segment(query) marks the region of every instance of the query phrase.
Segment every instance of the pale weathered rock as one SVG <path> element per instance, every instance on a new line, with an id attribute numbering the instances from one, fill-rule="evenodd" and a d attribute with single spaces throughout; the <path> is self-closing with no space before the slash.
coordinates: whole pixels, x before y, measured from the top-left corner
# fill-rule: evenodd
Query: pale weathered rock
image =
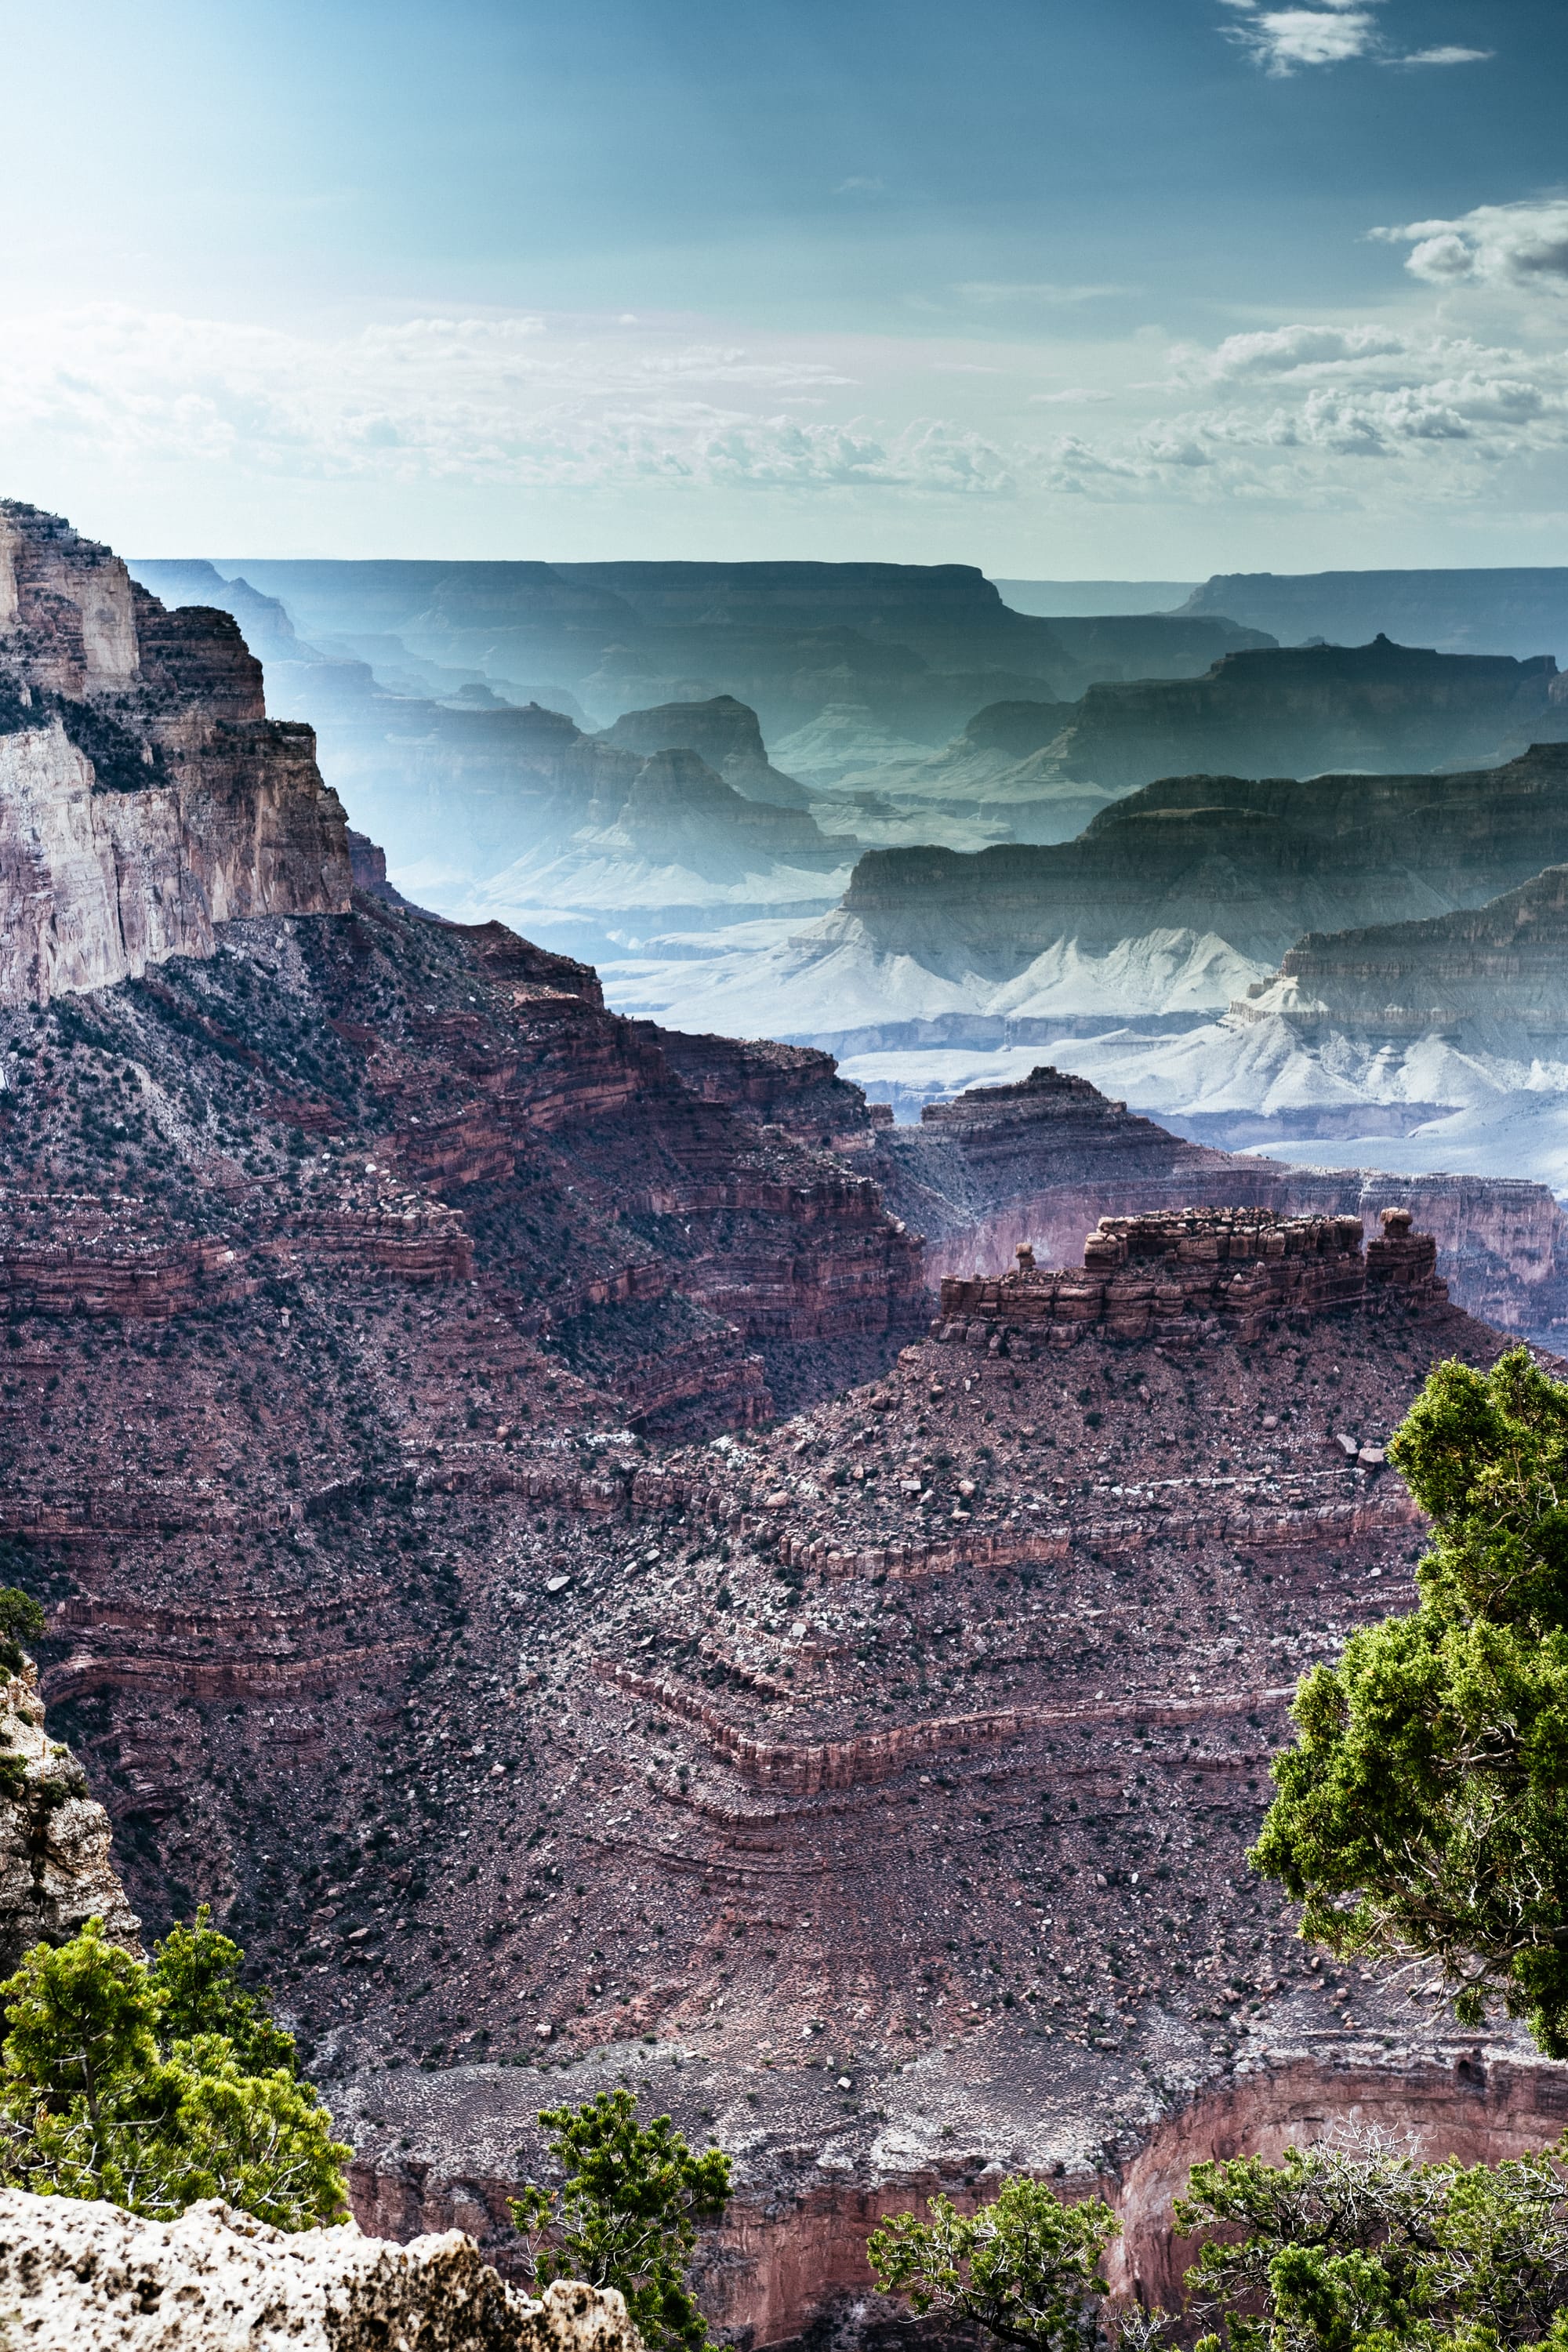
<path id="1" fill-rule="evenodd" d="M 131 1910 L 111 1860 L 110 1825 L 103 1808 L 89 1797 L 82 1769 L 69 1749 L 47 1738 L 35 1667 L 29 1662 L 0 1689 L 0 1973 L 10 1975 L 26 1950 L 40 1941 L 58 1944 L 76 1933 L 89 1916 L 99 1916 L 110 1942 L 139 1955 L 140 1921 Z"/>
<path id="2" fill-rule="evenodd" d="M 456 2230 L 399 2244 L 362 2235 L 355 2224 L 286 2234 L 215 2200 L 195 2205 L 172 2224 L 148 2221 L 104 2202 L 38 2198 L 16 2190 L 0 2192 L 0 2338 L 12 2352 L 637 2352 L 640 2343 L 619 2293 L 562 2281 L 535 2301 L 510 2288 L 483 2262 L 472 2240 Z"/>
<path id="3" fill-rule="evenodd" d="M 176 954 L 211 956 L 216 927 L 243 916 L 344 911 L 351 882 L 343 810 L 317 771 L 311 730 L 267 721 L 259 671 L 228 614 L 195 609 L 170 614 L 129 580 L 121 562 L 57 519 L 12 502 L 0 502 L 0 1004 L 16 1004 L 114 983 Z"/>

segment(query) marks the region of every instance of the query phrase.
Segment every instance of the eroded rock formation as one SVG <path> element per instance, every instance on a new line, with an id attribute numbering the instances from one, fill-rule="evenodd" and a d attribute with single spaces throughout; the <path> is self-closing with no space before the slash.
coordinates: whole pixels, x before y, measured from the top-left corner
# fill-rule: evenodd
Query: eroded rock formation
<path id="1" fill-rule="evenodd" d="M 108 1941 L 139 1954 L 140 1920 L 131 1910 L 111 1858 L 110 1823 L 102 1806 L 89 1796 L 85 1772 L 70 1751 L 48 1737 L 34 1665 L 28 1661 L 0 1685 L 0 1976 L 9 1976 L 32 1945 L 67 1941 L 93 1916 L 101 1920 Z"/>
<path id="2" fill-rule="evenodd" d="M 1287 1325 L 1299 1329 L 1326 1312 L 1349 1307 L 1363 1312 L 1395 1297 L 1405 1309 L 1434 1308 L 1447 1298 L 1447 1286 L 1436 1276 L 1436 1245 L 1431 1235 L 1413 1234 L 1408 1208 L 1384 1210 L 1380 1235 L 1363 1255 L 1359 1218 L 1280 1217 L 1269 1210 L 1184 1210 L 1126 1217 L 1101 1217 L 1085 1244 L 1082 1268 L 1057 1272 L 1037 1265 L 1031 1244 L 1018 1244 L 1016 1268 L 997 1278 L 944 1278 L 932 1338 L 1013 1358 L 1076 1344 L 1098 1326 L 1116 1339 L 1184 1347 L 1224 1324 L 1245 1342 Z"/>
<path id="3" fill-rule="evenodd" d="M 271 1983 L 356 2147 L 357 2209 L 400 2235 L 458 2219 L 505 2257 L 505 2190 L 538 2162 L 537 2108 L 623 2078 L 737 2156 L 742 2193 L 708 2282 L 720 2316 L 775 2342 L 864 2287 L 863 2230 L 927 2184 L 980 2196 L 997 2166 L 1131 2186 L 1180 2116 L 1234 2115 L 1249 2084 L 1280 2078 L 1452 2084 L 1444 2128 L 1487 2132 L 1508 2051 L 1410 2014 L 1393 1988 L 1311 1964 L 1276 1896 L 1245 1867 L 1296 1674 L 1408 1596 L 1422 1530 L 1383 1447 L 1435 1360 L 1494 1360 L 1505 1340 L 1442 1296 L 1429 1247 L 1391 1232 L 1375 1286 L 1354 1232 L 1244 1216 L 1279 1173 L 1185 1146 L 1054 1076 L 932 1121 L 911 1161 L 930 1200 L 1000 1246 L 1012 1203 L 1050 1200 L 1029 1137 L 1090 1138 L 1077 1165 L 1100 1308 L 1068 1343 L 915 1339 L 931 1311 L 917 1224 L 887 1192 L 903 1150 L 818 1054 L 664 1034 L 605 1013 L 594 972 L 495 927 L 443 925 L 364 893 L 344 912 L 229 919 L 209 952 L 50 1005 L 0 1008 L 0 1253 L 8 1467 L 0 1532 L 50 1613 L 45 1687 L 112 1818 L 128 1888 L 153 1927 L 205 1896 Z M 1298 1229 L 1324 1283 L 1276 1299 Z M 1152 1311 L 1162 1286 L 1182 1293 L 1182 1347 Z M 1152 1286 L 1137 1314 L 1103 1311 L 1124 1278 Z"/>
<path id="4" fill-rule="evenodd" d="M 710 769 L 746 797 L 783 807 L 805 808 L 808 796 L 801 785 L 769 762 L 756 713 L 730 694 L 698 701 L 682 701 L 625 713 L 603 734 L 607 744 L 647 755 L 672 749 L 686 749 L 700 755 Z"/>
<path id="5" fill-rule="evenodd" d="M 395 2245 L 363 2236 L 354 2223 L 286 2234 L 213 2200 L 195 2205 L 171 2223 L 150 2221 L 106 2203 L 4 2190 L 0 2192 L 0 2315 L 8 2343 L 36 2352 L 371 2352 L 417 2344 L 420 2352 L 637 2352 L 640 2342 L 619 2293 L 561 2282 L 534 2301 L 508 2287 L 458 2231 Z"/>
<path id="6" fill-rule="evenodd" d="M 173 614 L 131 581 L 121 562 L 56 519 L 14 502 L 0 502 L 0 889 L 6 917 L 0 942 L 0 1003 L 45 1001 L 56 992 L 107 985 L 176 954 L 210 954 L 216 927 L 240 916 L 342 911 L 347 905 L 349 866 L 342 807 L 320 781 L 309 729 L 271 724 L 265 718 L 260 670 L 227 614 L 194 608 Z"/>
<path id="7" fill-rule="evenodd" d="M 1320 1170 L 1223 1152 L 1185 1139 L 1103 1096 L 1085 1079 L 1046 1066 L 1010 1085 L 973 1088 L 949 1104 L 927 1106 L 919 1127 L 883 1128 L 868 1163 L 892 1210 L 924 1235 L 931 1277 L 960 1272 L 993 1276 L 1008 1271 L 1018 1238 L 1028 1239 L 1042 1262 L 1072 1263 L 1084 1230 L 1103 1213 L 1123 1216 L 1170 1209 L 1196 1198 L 1290 1215 L 1346 1217 L 1372 1224 L 1388 1207 L 1405 1206 L 1437 1244 L 1440 1271 L 1458 1305 L 1509 1328 L 1544 1332 L 1563 1314 L 1568 1265 L 1568 1226 L 1548 1185 L 1519 1180 L 1446 1174 L 1400 1176 L 1370 1170 Z"/>

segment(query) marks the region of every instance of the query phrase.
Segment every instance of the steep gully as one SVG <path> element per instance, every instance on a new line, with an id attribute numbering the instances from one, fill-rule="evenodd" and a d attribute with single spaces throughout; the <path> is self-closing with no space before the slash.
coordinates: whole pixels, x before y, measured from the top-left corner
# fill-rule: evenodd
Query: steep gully
<path id="1" fill-rule="evenodd" d="M 1378 1449 L 1435 1357 L 1491 1360 L 1503 1340 L 1445 1297 L 1426 1253 L 1402 1284 L 1338 1208 L 1286 1220 L 1333 1269 L 1327 1289 L 1264 1297 L 1292 1245 L 1268 1205 L 1193 1224 L 1199 1283 L 1121 1272 L 1110 1229 L 1027 1330 L 979 1308 L 917 1338 L 930 1309 L 921 1244 L 891 1211 L 909 1156 L 820 1055 L 671 1036 L 604 1013 L 592 974 L 499 930 L 445 927 L 362 890 L 336 908 L 233 918 L 131 979 L 49 997 L 28 966 L 0 1007 L 0 1247 L 7 1563 L 53 1610 L 43 1669 L 51 1708 L 109 1811 L 131 1899 L 153 1927 L 206 1895 L 272 1980 L 356 2142 L 361 2210 L 395 2232 L 457 2217 L 506 2252 L 504 2188 L 534 2156 L 532 2115 L 550 2096 L 625 2078 L 738 2158 L 736 2221 L 709 2251 L 713 2305 L 737 2331 L 773 2342 L 865 2289 L 858 2249 L 869 2218 L 934 2180 L 975 2197 L 994 2165 L 1117 2185 L 1146 2271 L 1161 2180 L 1201 2130 L 1277 2130 L 1292 2103 L 1371 2101 L 1497 2147 L 1546 2113 L 1551 2086 L 1501 2039 L 1455 2037 L 1305 1955 L 1243 1862 L 1296 1672 L 1406 1594 L 1420 1529 Z M 1047 1075 L 933 1123 L 913 1172 L 956 1234 L 1027 1184 L 1030 1132 L 1092 1171 L 1121 1159 L 1163 1197 L 1094 1206 L 1130 1214 L 1214 1198 L 1231 1167 Z M 101 554 L 54 541 L 59 577 L 80 595 Z M 317 793 L 303 803 L 342 859 L 341 814 Z"/>

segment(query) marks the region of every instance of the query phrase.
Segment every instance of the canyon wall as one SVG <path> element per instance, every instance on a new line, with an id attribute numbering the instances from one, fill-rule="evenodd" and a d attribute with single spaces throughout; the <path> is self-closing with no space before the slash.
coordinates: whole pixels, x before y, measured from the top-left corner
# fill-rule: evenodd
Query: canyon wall
<path id="1" fill-rule="evenodd" d="M 506 2189 L 540 2164 L 539 2108 L 621 2081 L 738 2158 L 736 2229 L 710 2249 L 714 2309 L 763 2341 L 858 2315 L 863 2227 L 928 2180 L 978 2197 L 1005 2168 L 1123 2185 L 1129 2212 L 1157 2215 L 1175 2128 L 1267 2131 L 1334 2080 L 1451 2086 L 1450 2127 L 1510 2146 L 1530 2102 L 1500 2091 L 1510 2045 L 1409 2017 L 1398 1988 L 1305 1952 L 1279 1895 L 1247 1867 L 1297 1676 L 1411 1596 L 1423 1529 L 1385 1444 L 1436 1361 L 1491 1365 L 1507 1342 L 1442 1294 L 1431 1244 L 1391 1224 L 1369 1254 L 1331 1201 L 1285 1213 L 1282 1172 L 1185 1144 L 1052 1072 L 954 1105 L 902 1139 L 812 1051 L 667 1033 L 607 1013 L 595 973 L 500 927 L 434 922 L 370 889 L 318 911 L 230 912 L 208 947 L 48 1003 L 0 1003 L 0 1283 L 7 1467 L 0 1538 L 48 1613 L 43 1686 L 110 1816 L 129 1894 L 153 1926 L 206 1898 L 277 1996 L 355 2150 L 359 2210 L 400 2234 L 451 2215 L 507 2257 Z M 137 660 L 193 679 L 120 748 L 182 784 L 256 709 L 214 626 L 171 631 L 133 598 Z M 68 613 L 37 606 L 53 716 L 103 783 L 116 756 L 96 677 L 126 677 L 125 604 L 107 559 Z M 974 1252 L 1072 1202 L 1080 1213 L 1061 1280 L 1014 1276 L 1006 1298 L 1049 1290 L 1050 1317 L 1008 1318 Z M 1481 866 L 1476 837 L 1357 779 L 1388 851 L 1427 877 Z M 1485 780 L 1500 834 L 1558 809 L 1560 761 Z M 931 1337 L 924 1230 L 967 1297 L 963 1343 Z M 547 713 L 514 712 L 590 781 L 616 753 Z M 539 571 L 529 588 L 566 616 L 612 590 Z M 1168 1346 L 1152 1307 L 1180 1293 L 1184 1345 Z M 210 783 L 185 817 L 194 842 L 222 799 Z M 464 628 L 499 625 L 472 578 Z M 1370 818 L 1345 816 L 1341 854 L 1366 848 Z"/>
<path id="2" fill-rule="evenodd" d="M 1568 732 L 1568 704 L 1553 657 L 1443 654 L 1393 643 L 1381 634 L 1369 645 L 1285 646 L 1229 653 L 1202 678 L 1090 687 L 1055 756 L 1062 770 L 1125 792 L 1165 775 L 1193 772 L 1308 777 L 1346 769 L 1389 774 L 1409 769 L 1447 769 L 1497 759 L 1506 745 L 1563 740 Z"/>
<path id="3" fill-rule="evenodd" d="M 1564 986 L 1564 948 L 1568 941 L 1568 866 L 1550 864 L 1545 871 L 1483 905 L 1433 918 L 1309 934 L 1282 957 L 1277 980 L 1257 983 L 1232 1010 L 1247 1020 L 1282 1015 L 1305 1034 L 1341 1029 L 1400 1043 L 1431 1033 L 1524 1055 L 1558 1051 L 1568 1030 L 1568 990 Z"/>
<path id="4" fill-rule="evenodd" d="M 1450 652 L 1531 656 L 1549 653 L 1568 663 L 1568 569 L 1539 567 L 1332 572 L 1299 575 L 1266 573 L 1215 575 L 1190 593 L 1181 611 L 1193 615 L 1235 615 L 1293 646 L 1316 636 L 1344 646 L 1360 646 L 1382 631 L 1404 644 Z"/>
<path id="5" fill-rule="evenodd" d="M 858 865 L 843 906 L 881 956 L 908 956 L 930 971 L 1013 978 L 1061 941 L 1099 951 L 1177 926 L 1274 964 L 1307 931 L 1477 906 L 1568 856 L 1568 745 L 1545 745 L 1498 770 L 1442 775 L 1318 776 L 1308 784 L 1207 773 L 1151 784 L 1103 812 L 1076 841 L 1048 847 L 997 846 L 967 857 L 940 850 L 871 851 Z"/>
<path id="6" fill-rule="evenodd" d="M 210 955 L 216 928 L 240 916 L 342 911 L 347 905 L 349 864 L 342 807 L 320 781 L 310 730 L 265 719 L 260 671 L 227 615 L 196 609 L 169 614 L 131 580 L 118 559 L 35 509 L 0 502 L 0 888 L 7 916 L 0 952 L 0 1003 L 46 1002 L 52 994 L 109 985 L 179 953 Z"/>

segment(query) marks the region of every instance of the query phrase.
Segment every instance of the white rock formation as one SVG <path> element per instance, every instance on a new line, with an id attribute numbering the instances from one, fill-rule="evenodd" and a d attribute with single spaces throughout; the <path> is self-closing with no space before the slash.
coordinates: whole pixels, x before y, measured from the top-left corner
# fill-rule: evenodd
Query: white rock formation
<path id="1" fill-rule="evenodd" d="M 47 1001 L 56 993 L 113 985 L 174 954 L 212 955 L 216 928 L 237 918 L 347 911 L 351 877 L 343 809 L 319 775 L 310 730 L 267 720 L 260 672 L 228 614 L 199 608 L 170 614 L 130 580 L 118 558 L 37 510 L 0 501 L 0 1004 Z"/>
<path id="2" fill-rule="evenodd" d="M 0 2190 L 0 2340 L 9 2352 L 641 2352 L 620 2294 L 563 2281 L 534 2301 L 507 2285 L 460 2231 L 420 2237 L 406 2244 L 363 2237 L 354 2224 L 285 2234 L 216 2200 L 195 2205 L 172 2224 L 145 2221 L 106 2203 L 41 2198 Z"/>

